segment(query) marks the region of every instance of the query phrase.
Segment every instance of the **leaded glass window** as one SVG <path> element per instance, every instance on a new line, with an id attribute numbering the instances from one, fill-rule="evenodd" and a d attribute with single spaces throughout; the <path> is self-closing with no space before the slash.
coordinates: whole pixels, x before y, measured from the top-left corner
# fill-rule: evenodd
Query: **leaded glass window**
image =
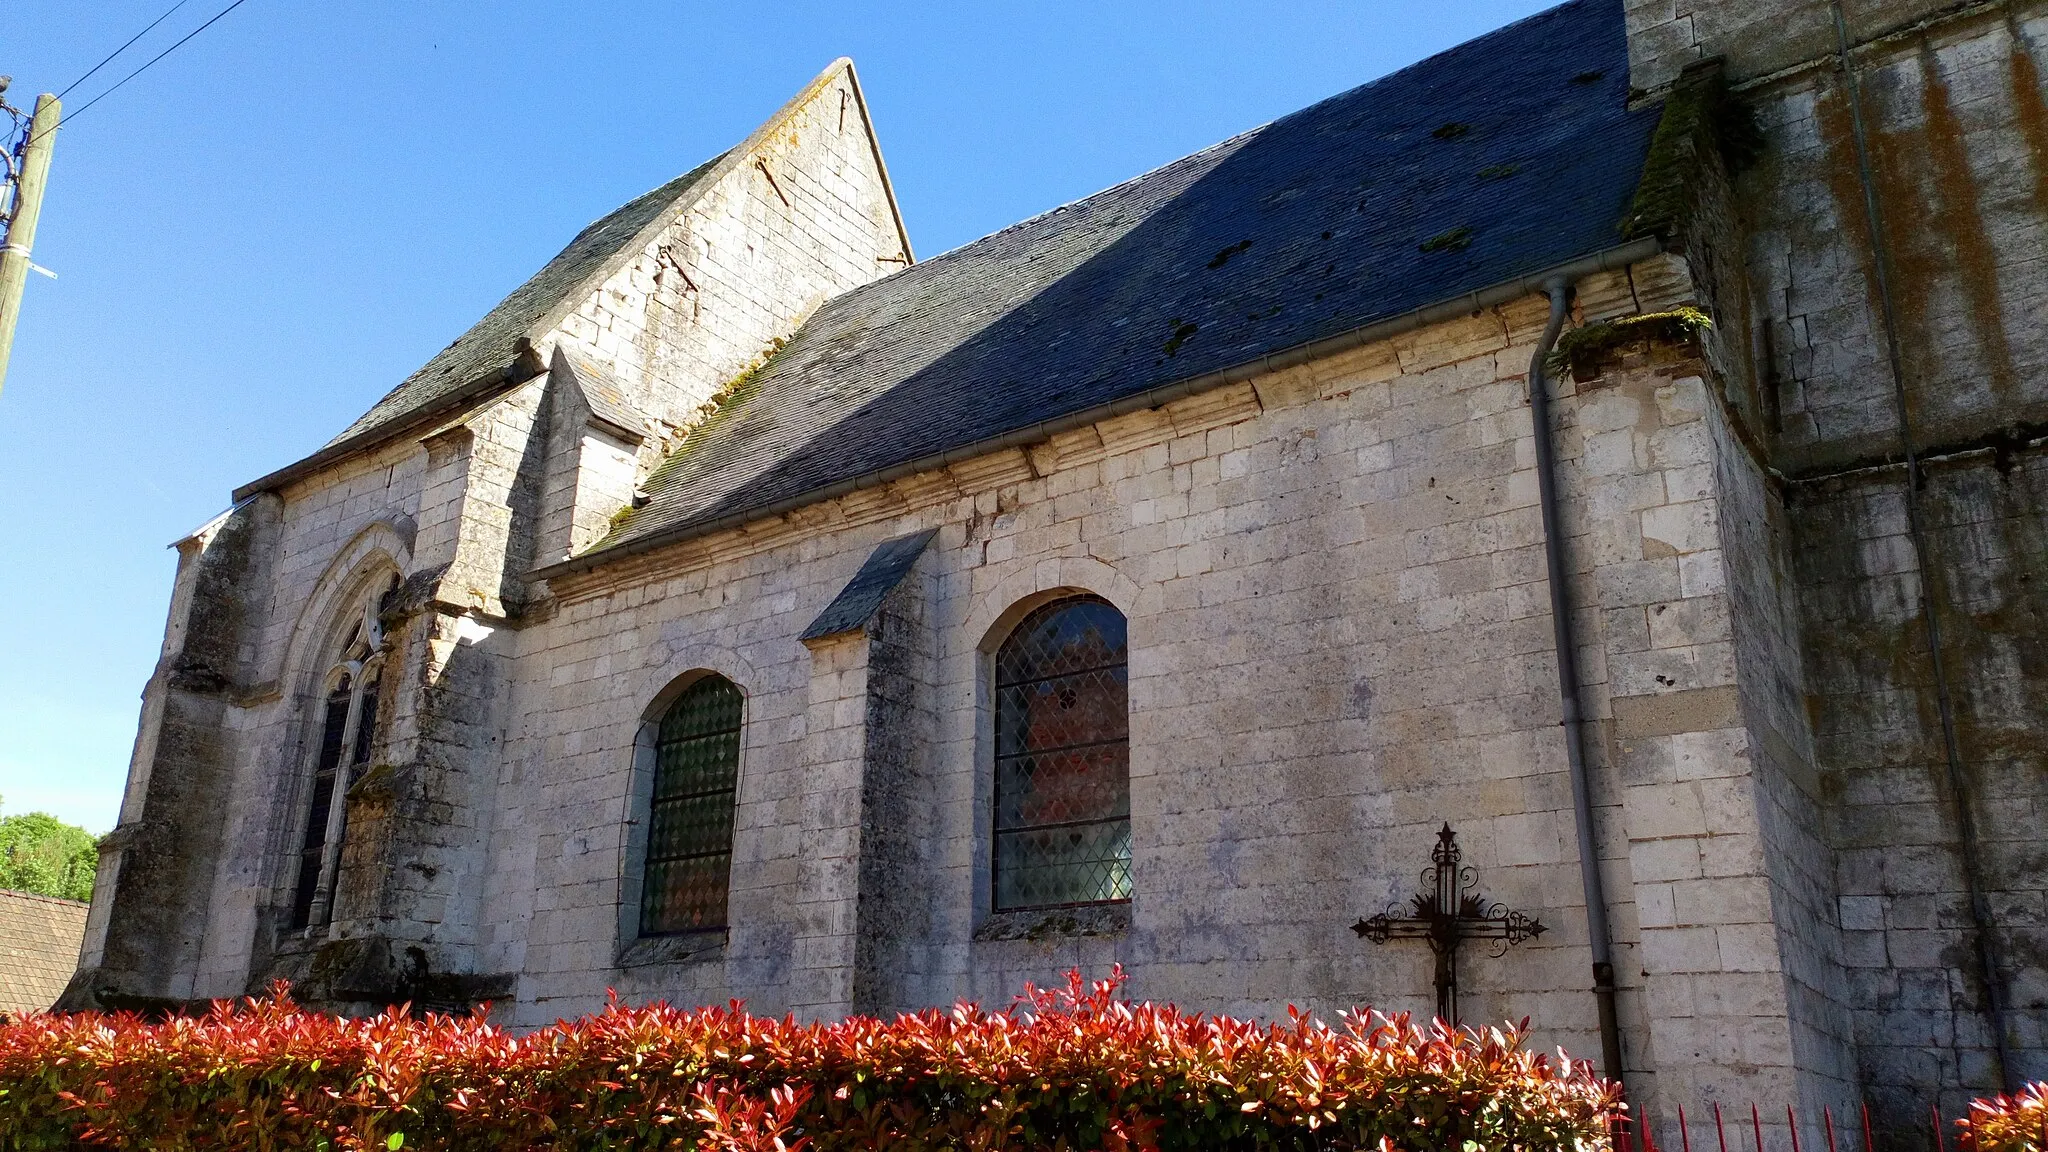
<path id="1" fill-rule="evenodd" d="M 725 928 L 744 699 L 736 686 L 724 677 L 709 675 L 692 684 L 663 714 L 656 736 L 656 759 L 642 891 L 640 930 L 644 936 Z"/>
<path id="2" fill-rule="evenodd" d="M 1032 611 L 1002 644 L 995 661 L 994 907 L 1007 910 L 1122 901 L 1131 898 L 1126 622 L 1119 610 L 1097 597 L 1060 600 Z"/>
<path id="3" fill-rule="evenodd" d="M 293 929 L 323 926 L 331 919 L 332 899 L 339 866 L 347 790 L 369 762 L 375 744 L 383 635 L 378 620 L 379 597 L 370 597 L 341 647 L 340 659 L 327 672 L 313 768 L 312 788 L 298 854 L 287 925 Z"/>

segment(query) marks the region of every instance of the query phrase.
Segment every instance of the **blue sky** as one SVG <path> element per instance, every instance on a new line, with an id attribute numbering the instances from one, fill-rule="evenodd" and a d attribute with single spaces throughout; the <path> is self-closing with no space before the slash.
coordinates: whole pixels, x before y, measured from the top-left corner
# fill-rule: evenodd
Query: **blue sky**
<path id="1" fill-rule="evenodd" d="M 103 832 L 116 820 L 143 685 L 157 658 L 175 558 L 167 546 L 223 509 L 232 488 L 313 451 L 525 278 L 591 219 L 731 145 L 837 55 L 855 58 L 915 248 L 926 257 L 1116 182 L 1548 6 L 1546 0 L 1029 4 L 775 4 L 251 0 L 61 132 L 35 257 L 60 278 L 32 277 L 0 414 L 0 811 L 40 809 Z M 171 5 L 169 0 L 14 0 L 0 61 L 17 107 L 65 86 Z M 194 0 L 66 100 L 74 108 L 219 10 L 227 0 Z"/>

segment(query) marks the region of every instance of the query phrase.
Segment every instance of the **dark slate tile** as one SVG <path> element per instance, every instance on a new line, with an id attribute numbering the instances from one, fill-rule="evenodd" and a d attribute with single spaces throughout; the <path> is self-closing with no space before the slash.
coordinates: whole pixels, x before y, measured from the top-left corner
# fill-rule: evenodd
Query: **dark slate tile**
<path id="1" fill-rule="evenodd" d="M 1383 320 L 1613 247 L 1658 115 L 1627 110 L 1627 54 L 1620 0 L 1574 0 L 1117 186 L 916 265 L 826 303 L 720 416 L 690 438 L 649 483 L 651 498 L 597 552 L 799 499 L 824 488 Z"/>
<path id="2" fill-rule="evenodd" d="M 922 532 L 889 540 L 877 546 L 854 577 L 801 635 L 800 640 L 813 640 L 861 628 L 873 616 L 889 593 L 898 585 L 936 534 L 937 529 L 929 529 Z"/>

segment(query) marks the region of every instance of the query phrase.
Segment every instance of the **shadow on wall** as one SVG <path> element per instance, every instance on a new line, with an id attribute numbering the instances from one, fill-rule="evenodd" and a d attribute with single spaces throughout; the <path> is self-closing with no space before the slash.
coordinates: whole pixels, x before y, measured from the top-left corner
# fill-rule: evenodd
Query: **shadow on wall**
<path id="1" fill-rule="evenodd" d="M 1622 28 L 1601 5 L 1567 5 L 1216 146 L 1114 189 L 1015 226 L 829 302 L 754 382 L 757 387 L 651 480 L 654 500 L 618 540 L 748 510 L 1162 385 L 1234 366 L 1614 246 L 1656 111 L 1626 112 L 1626 69 L 1585 72 L 1586 60 L 1623 59 Z"/>

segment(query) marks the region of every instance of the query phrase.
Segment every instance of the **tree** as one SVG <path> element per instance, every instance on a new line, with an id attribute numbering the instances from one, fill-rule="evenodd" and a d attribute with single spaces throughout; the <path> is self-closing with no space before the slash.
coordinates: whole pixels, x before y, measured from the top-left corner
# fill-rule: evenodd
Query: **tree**
<path id="1" fill-rule="evenodd" d="M 91 899 L 98 859 L 96 840 L 86 829 L 67 824 L 45 813 L 33 812 L 0 817 L 0 888 L 81 901 Z"/>

